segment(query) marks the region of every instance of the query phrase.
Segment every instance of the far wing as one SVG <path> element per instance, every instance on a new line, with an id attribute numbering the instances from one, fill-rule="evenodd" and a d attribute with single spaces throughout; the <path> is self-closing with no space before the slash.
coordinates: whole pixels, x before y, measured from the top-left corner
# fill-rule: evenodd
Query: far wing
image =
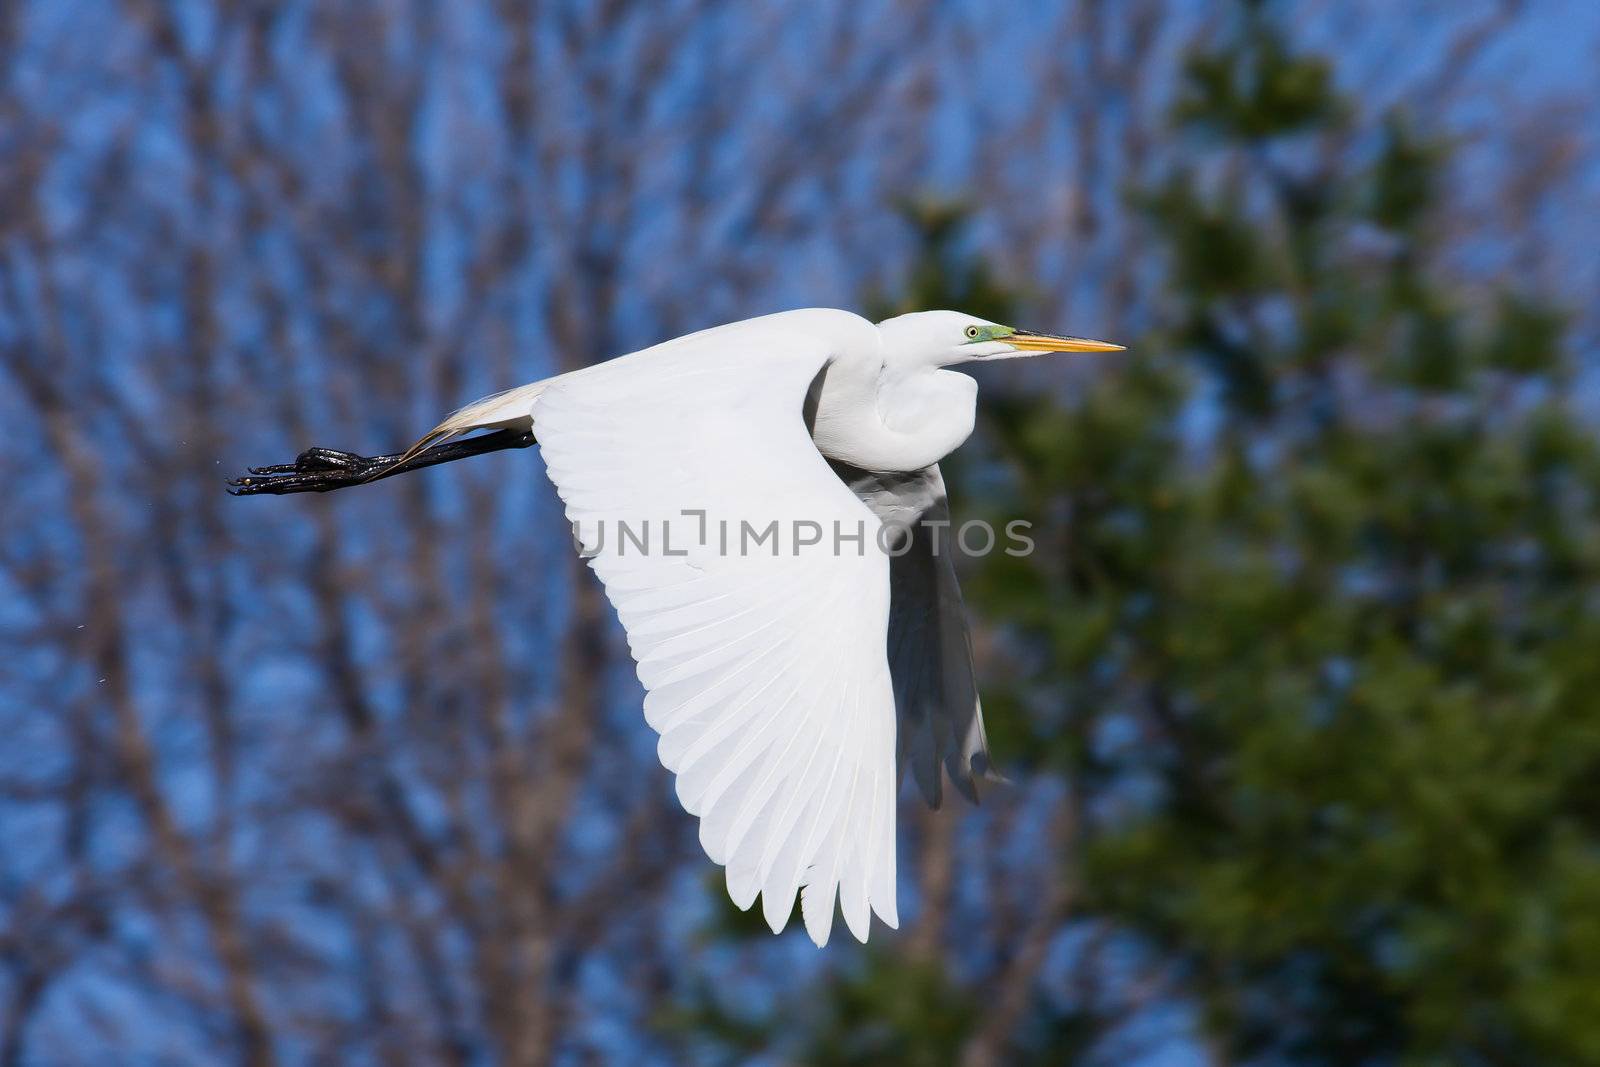
<path id="1" fill-rule="evenodd" d="M 866 941 L 870 910 L 895 925 L 895 717 L 886 648 L 889 608 L 889 562 L 876 546 L 877 520 L 831 471 L 811 441 L 801 415 L 807 389 L 830 355 L 821 345 L 763 332 L 718 330 L 598 365 L 553 383 L 535 404 L 534 422 L 551 478 L 622 621 L 644 686 L 646 719 L 661 735 L 658 750 L 686 810 L 700 818 L 700 841 L 711 859 L 726 866 L 729 895 L 744 909 L 761 893 L 767 923 L 781 931 L 802 886 L 802 911 L 809 936 L 822 945 L 831 929 L 836 891 L 851 933 Z"/>
<path id="2" fill-rule="evenodd" d="M 993 777 L 974 672 L 970 635 L 954 565 L 955 535 L 942 476 L 936 464 L 910 473 L 878 473 L 834 463 L 836 472 L 887 526 L 902 532 L 891 559 L 891 614 L 889 628 L 889 654 L 898 715 L 899 764 L 902 771 L 908 764 L 927 803 L 936 809 L 942 802 L 941 763 L 958 791 L 976 804 L 978 779 Z"/>

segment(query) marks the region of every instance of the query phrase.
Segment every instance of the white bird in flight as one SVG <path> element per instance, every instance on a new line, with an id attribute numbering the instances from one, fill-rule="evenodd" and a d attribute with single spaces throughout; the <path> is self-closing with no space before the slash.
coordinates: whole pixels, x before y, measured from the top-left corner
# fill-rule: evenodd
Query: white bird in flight
<path id="1" fill-rule="evenodd" d="M 976 780 L 991 773 L 968 633 L 948 540 L 949 511 L 938 463 L 973 431 L 977 384 L 949 367 L 1046 353 L 1119 351 L 1113 343 L 1023 331 L 952 311 L 915 312 L 876 324 L 845 311 L 807 308 L 726 324 L 488 397 L 453 413 L 403 455 L 369 457 L 311 448 L 290 464 L 259 468 L 230 484 L 237 495 L 324 491 L 501 448 L 541 445 L 548 473 L 624 627 L 645 690 L 644 711 L 684 809 L 700 819 L 699 840 L 712 861 L 725 866 L 728 893 L 742 910 L 761 895 L 764 915 L 775 934 L 785 927 L 798 891 L 806 932 L 821 947 L 831 932 L 836 897 L 852 935 L 866 942 L 870 913 L 897 927 L 895 805 L 899 778 L 907 765 L 931 806 L 941 803 L 941 765 L 959 792 L 976 801 Z M 479 428 L 494 432 L 443 444 Z"/>

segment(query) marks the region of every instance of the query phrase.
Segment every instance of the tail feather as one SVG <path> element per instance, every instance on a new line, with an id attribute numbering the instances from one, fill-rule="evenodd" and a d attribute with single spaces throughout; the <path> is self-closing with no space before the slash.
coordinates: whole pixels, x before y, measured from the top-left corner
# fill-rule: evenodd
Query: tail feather
<path id="1" fill-rule="evenodd" d="M 469 404 L 453 412 L 415 442 L 394 462 L 393 467 L 403 464 L 432 446 L 477 429 L 513 428 L 531 431 L 533 407 L 540 395 L 562 376 L 556 376 L 499 392 Z"/>

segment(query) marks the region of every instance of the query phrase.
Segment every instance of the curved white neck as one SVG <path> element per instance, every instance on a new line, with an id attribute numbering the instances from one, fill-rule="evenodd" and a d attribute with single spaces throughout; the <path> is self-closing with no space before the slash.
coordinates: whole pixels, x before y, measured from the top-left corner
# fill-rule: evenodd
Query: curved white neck
<path id="1" fill-rule="evenodd" d="M 904 472 L 919 470 L 938 462 L 971 436 L 975 417 L 977 382 L 963 373 L 923 367 L 908 373 L 897 373 L 878 360 L 839 359 L 828 366 L 817 394 L 812 435 L 823 455 L 871 471 Z"/>

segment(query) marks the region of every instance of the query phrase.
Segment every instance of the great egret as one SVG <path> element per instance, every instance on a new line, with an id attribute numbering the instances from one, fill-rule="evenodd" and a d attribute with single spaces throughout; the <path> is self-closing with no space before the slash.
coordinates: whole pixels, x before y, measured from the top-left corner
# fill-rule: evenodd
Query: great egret
<path id="1" fill-rule="evenodd" d="M 743 910 L 760 894 L 767 923 L 781 932 L 800 890 L 805 928 L 819 947 L 829 938 L 836 894 L 850 932 L 865 942 L 871 912 L 896 927 L 895 797 L 900 774 L 908 765 L 930 805 L 941 803 L 941 767 L 969 800 L 990 768 L 964 613 L 950 551 L 939 551 L 937 532 L 950 516 L 937 462 L 965 441 L 974 427 L 976 382 L 945 367 L 1042 353 L 1118 351 L 1113 343 L 1027 332 L 948 310 L 909 314 L 875 324 L 845 311 L 808 308 L 727 324 L 486 398 L 449 416 L 405 454 L 372 457 L 312 448 L 291 464 L 259 468 L 230 484 L 236 494 L 324 491 L 492 450 L 540 443 L 549 475 L 624 626 L 645 690 L 644 711 L 684 808 L 700 819 L 699 838 L 710 859 L 726 866 L 727 892 Z M 777 538 L 730 542 L 727 530 L 769 532 Z M 887 547 L 876 536 L 887 522 L 896 530 Z M 442 444 L 477 428 L 490 434 Z"/>

